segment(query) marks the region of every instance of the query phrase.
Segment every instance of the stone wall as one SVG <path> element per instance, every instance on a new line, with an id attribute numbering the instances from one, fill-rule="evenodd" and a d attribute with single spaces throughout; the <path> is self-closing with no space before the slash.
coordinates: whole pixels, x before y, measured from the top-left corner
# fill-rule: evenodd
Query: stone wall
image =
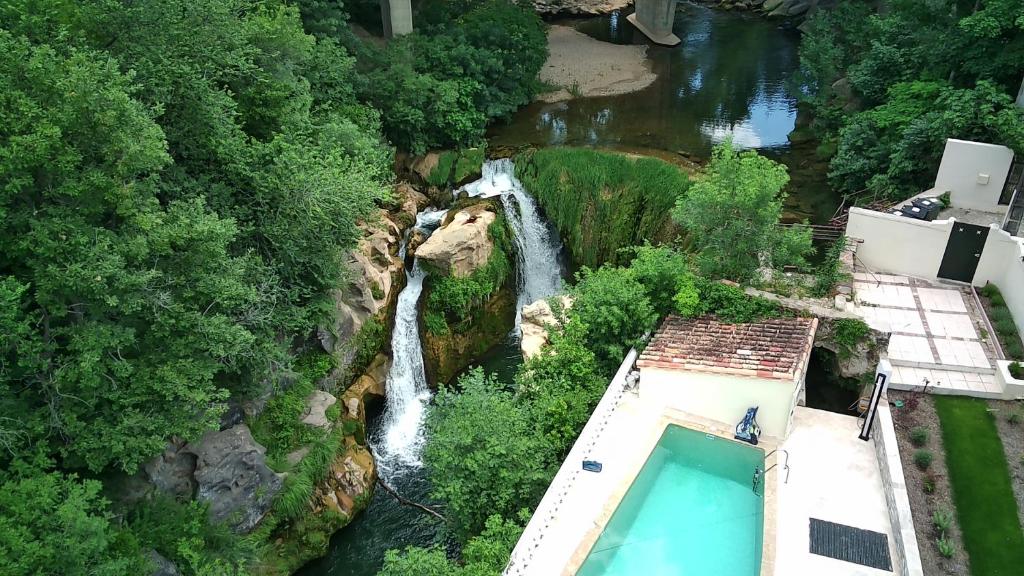
<path id="1" fill-rule="evenodd" d="M 900 576 L 924 576 L 910 505 L 896 434 L 887 398 L 883 397 L 879 404 L 872 432 L 878 464 L 881 473 L 893 537 L 894 563 L 894 573 Z"/>

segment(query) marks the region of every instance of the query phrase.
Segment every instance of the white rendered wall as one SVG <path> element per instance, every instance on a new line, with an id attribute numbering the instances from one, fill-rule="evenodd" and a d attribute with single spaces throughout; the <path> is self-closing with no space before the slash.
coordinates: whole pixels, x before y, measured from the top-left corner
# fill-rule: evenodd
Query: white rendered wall
<path id="1" fill-rule="evenodd" d="M 747 408 L 759 406 L 757 420 L 763 434 L 778 439 L 785 439 L 790 418 L 799 388 L 795 382 L 695 372 L 649 367 L 642 367 L 640 371 L 640 396 L 644 401 L 657 402 L 669 407 L 734 427 L 745 416 Z"/>
<path id="2" fill-rule="evenodd" d="M 1024 335 L 1024 240 L 1012 237 L 1006 232 L 992 226 L 973 281 L 975 286 L 984 286 L 988 281 L 997 286 L 1013 316 L 1019 331 Z"/>
<path id="3" fill-rule="evenodd" d="M 856 255 L 857 260 L 874 272 L 882 272 L 900 274 L 934 280 L 937 275 L 953 225 L 953 219 L 929 222 L 858 208 L 851 208 L 845 235 L 856 242 Z"/>
<path id="4" fill-rule="evenodd" d="M 950 191 L 952 206 L 958 208 L 981 210 L 988 212 L 1006 212 L 1006 206 L 999 206 L 998 202 L 1013 160 L 1013 151 L 1005 146 L 951 139 L 948 138 L 936 178 L 935 187 L 940 194 L 945 191 Z"/>

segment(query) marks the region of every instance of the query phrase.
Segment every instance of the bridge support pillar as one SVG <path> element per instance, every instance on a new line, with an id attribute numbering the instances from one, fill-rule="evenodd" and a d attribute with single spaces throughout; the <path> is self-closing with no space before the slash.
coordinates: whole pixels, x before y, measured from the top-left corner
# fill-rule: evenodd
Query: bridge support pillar
<path id="1" fill-rule="evenodd" d="M 384 34 L 386 38 L 390 38 L 411 33 L 413 29 L 411 0 L 380 0 L 381 13 L 383 22 Z"/>
<path id="2" fill-rule="evenodd" d="M 626 18 L 650 39 L 656 43 L 671 46 L 679 44 L 680 40 L 672 31 L 675 13 L 676 0 L 635 0 L 635 12 Z"/>

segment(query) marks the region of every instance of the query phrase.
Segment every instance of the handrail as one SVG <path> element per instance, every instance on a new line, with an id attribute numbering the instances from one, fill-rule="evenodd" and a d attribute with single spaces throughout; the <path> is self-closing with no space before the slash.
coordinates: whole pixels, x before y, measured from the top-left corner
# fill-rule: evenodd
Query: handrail
<path id="1" fill-rule="evenodd" d="M 783 468 L 786 472 L 786 477 L 784 481 L 785 484 L 788 484 L 788 480 L 790 469 L 788 462 L 789 455 L 787 450 L 779 448 L 775 448 L 777 449 L 773 450 L 765 456 L 765 462 L 772 455 L 778 452 L 785 454 L 785 459 L 783 463 Z M 773 468 L 775 468 L 778 464 L 778 457 L 776 457 L 776 463 L 764 471 L 765 474 Z"/>

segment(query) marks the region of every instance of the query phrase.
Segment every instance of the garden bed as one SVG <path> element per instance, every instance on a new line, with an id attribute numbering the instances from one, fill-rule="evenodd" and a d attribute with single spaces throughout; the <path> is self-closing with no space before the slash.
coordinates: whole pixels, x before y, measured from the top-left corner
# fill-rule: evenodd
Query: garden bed
<path id="1" fill-rule="evenodd" d="M 1005 401 L 991 400 L 987 403 L 996 415 L 996 423 L 1006 456 L 1009 470 L 1011 483 L 1017 503 L 1019 520 L 1024 528 L 1024 403 L 1013 401 Z M 1018 414 L 1017 419 L 1011 418 L 1010 414 Z"/>
<path id="2" fill-rule="evenodd" d="M 944 448 L 939 420 L 931 396 L 917 393 L 890 391 L 889 396 L 892 401 L 900 400 L 905 404 L 902 408 L 893 408 L 893 417 L 924 573 L 928 575 L 970 575 L 968 559 L 955 517 L 945 539 L 953 546 L 954 552 L 952 558 L 945 558 L 940 552 L 937 545 L 938 534 L 933 525 L 933 516 L 936 511 L 954 511 L 955 507 L 944 456 Z M 927 470 L 923 471 L 914 464 L 914 455 L 919 449 L 911 442 L 911 434 L 914 429 L 923 429 L 927 435 L 927 440 L 922 448 L 930 451 L 935 456 Z M 929 479 L 933 487 L 930 492 L 925 488 Z"/>
<path id="3" fill-rule="evenodd" d="M 977 292 L 985 312 L 996 333 L 997 338 L 1005 358 L 1016 360 L 1024 360 L 1024 341 L 1018 331 L 1013 317 L 998 288 L 992 284 L 988 284 Z"/>

